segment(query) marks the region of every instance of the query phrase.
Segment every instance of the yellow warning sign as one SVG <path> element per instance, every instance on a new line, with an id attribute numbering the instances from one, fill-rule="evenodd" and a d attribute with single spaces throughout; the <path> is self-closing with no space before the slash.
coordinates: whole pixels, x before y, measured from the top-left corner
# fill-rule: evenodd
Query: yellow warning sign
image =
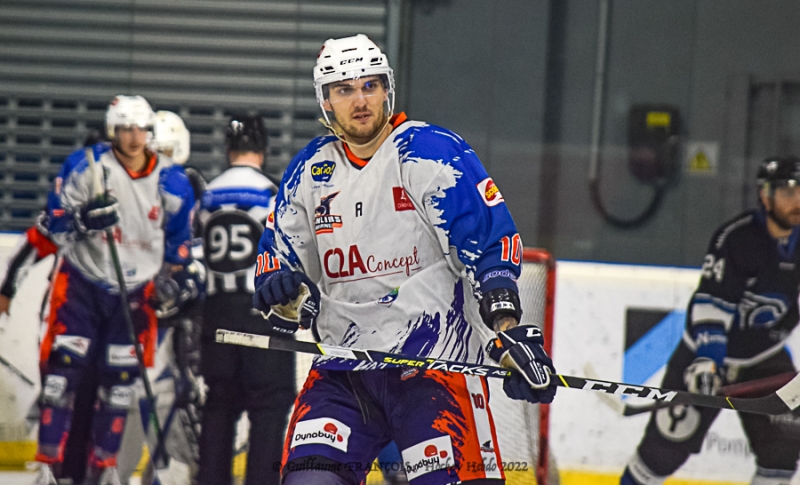
<path id="1" fill-rule="evenodd" d="M 717 169 L 719 150 L 719 143 L 712 141 L 688 141 L 686 148 L 685 168 L 687 173 L 694 175 L 714 175 Z"/>
<path id="2" fill-rule="evenodd" d="M 696 153 L 689 163 L 689 170 L 693 172 L 707 172 L 711 170 L 711 164 L 706 154 L 702 151 Z"/>

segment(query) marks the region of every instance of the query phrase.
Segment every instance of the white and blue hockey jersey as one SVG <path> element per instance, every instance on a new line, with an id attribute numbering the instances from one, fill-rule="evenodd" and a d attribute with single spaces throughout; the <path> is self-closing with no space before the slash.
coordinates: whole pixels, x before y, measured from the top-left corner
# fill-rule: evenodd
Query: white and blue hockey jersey
<path id="1" fill-rule="evenodd" d="M 112 228 L 127 288 L 133 289 L 151 280 L 158 272 L 164 262 L 183 266 L 191 261 L 190 246 L 191 233 L 190 217 L 194 199 L 192 188 L 182 168 L 167 157 L 147 151 L 147 166 L 143 171 L 136 173 L 129 172 L 115 157 L 108 143 L 99 143 L 92 147 L 95 160 L 103 169 L 103 185 L 110 195 L 118 200 L 119 223 Z M 103 287 L 118 291 L 119 285 L 104 232 L 79 233 L 74 226 L 75 214 L 94 197 L 93 179 L 85 151 L 81 149 L 70 155 L 64 163 L 48 198 L 50 236 L 61 248 L 64 257 L 88 279 Z"/>
<path id="2" fill-rule="evenodd" d="M 209 183 L 201 199 L 198 217 L 202 231 L 204 261 L 208 269 L 207 294 L 242 292 L 254 293 L 254 279 L 258 246 L 268 216 L 272 211 L 277 187 L 261 172 L 250 166 L 232 166 Z"/>
<path id="3" fill-rule="evenodd" d="M 418 121 L 410 121 L 402 114 L 392 117 L 393 131 L 369 161 L 359 159 L 335 136 L 318 137 L 294 158 L 286 171 L 277 196 L 274 218 L 274 232 L 267 229 L 261 239 L 256 286 L 272 271 L 284 267 L 305 272 L 320 288 L 322 303 L 314 332 L 326 344 L 480 363 L 486 358 L 482 348 L 495 334 L 483 324 L 478 311 L 480 292 L 499 287 L 517 288 L 522 248 L 515 224 L 498 189 L 469 145 L 454 132 Z M 331 368 L 365 368 L 350 361 L 318 359 L 316 364 Z"/>

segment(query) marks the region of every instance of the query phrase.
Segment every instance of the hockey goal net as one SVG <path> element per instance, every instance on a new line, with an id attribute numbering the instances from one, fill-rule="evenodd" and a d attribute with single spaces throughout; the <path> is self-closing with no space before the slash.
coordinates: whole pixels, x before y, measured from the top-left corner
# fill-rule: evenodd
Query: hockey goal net
<path id="1" fill-rule="evenodd" d="M 507 398 L 502 388 L 502 380 L 490 379 L 490 403 L 498 438 L 501 455 L 505 464 L 507 485 L 555 485 L 559 481 L 548 446 L 549 406 L 532 404 Z M 553 329 L 555 280 L 555 261 L 547 251 L 539 249 L 524 249 L 523 254 L 523 270 L 518 284 L 523 311 L 522 324 L 536 324 L 544 331 L 547 353 L 552 356 L 551 350 Z M 310 368 L 312 356 L 297 353 L 297 391 L 301 389 Z M 368 481 L 369 485 L 383 483 L 379 476 L 373 477 L 374 471 Z M 310 332 L 298 332 L 298 339 L 311 340 Z"/>

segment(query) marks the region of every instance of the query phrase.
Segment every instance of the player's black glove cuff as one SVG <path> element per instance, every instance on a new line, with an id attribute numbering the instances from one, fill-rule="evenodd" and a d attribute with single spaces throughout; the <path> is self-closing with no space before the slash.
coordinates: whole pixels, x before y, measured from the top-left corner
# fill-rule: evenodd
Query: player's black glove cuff
<path id="1" fill-rule="evenodd" d="M 519 322 L 521 318 L 522 312 L 518 294 L 514 290 L 507 288 L 497 288 L 484 293 L 479 306 L 480 314 L 485 324 L 489 329 L 494 330 L 494 321 L 497 316 L 502 315 L 508 315 L 514 317 Z"/>
<path id="2" fill-rule="evenodd" d="M 81 207 L 75 215 L 75 229 L 80 233 L 85 234 L 91 231 L 101 231 L 107 228 L 111 227 L 119 222 L 119 217 L 117 211 L 119 205 L 116 199 L 107 195 L 103 198 L 93 200 Z"/>

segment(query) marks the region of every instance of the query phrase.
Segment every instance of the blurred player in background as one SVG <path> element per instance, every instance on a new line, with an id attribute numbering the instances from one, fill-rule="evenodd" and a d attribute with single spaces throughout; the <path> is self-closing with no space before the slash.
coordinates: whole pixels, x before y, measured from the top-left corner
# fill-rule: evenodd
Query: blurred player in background
<path id="1" fill-rule="evenodd" d="M 722 385 L 749 381 L 796 370 L 784 342 L 798 323 L 798 287 L 800 280 L 800 159 L 795 157 L 775 157 L 764 160 L 758 169 L 759 206 L 740 215 L 720 227 L 712 237 L 703 263 L 701 281 L 688 306 L 685 335 L 670 359 L 661 387 L 713 394 Z M 636 454 L 629 462 L 620 483 L 624 485 L 658 485 L 679 468 L 691 454 L 699 452 L 706 433 L 718 414 L 720 409 L 675 406 L 653 412 Z M 785 428 L 765 415 L 741 413 L 740 420 L 756 458 L 757 470 L 750 484 L 757 485 L 788 485 L 795 472 L 800 451 L 800 440 L 786 434 Z"/>
<path id="2" fill-rule="evenodd" d="M 554 398 L 553 364 L 542 348 L 543 336 L 536 326 L 517 326 L 522 312 L 516 281 L 520 274 L 522 248 L 517 230 L 501 194 L 473 151 L 461 137 L 448 130 L 394 114 L 394 77 L 385 55 L 364 35 L 325 41 L 314 69 L 314 85 L 326 125 L 334 135 L 316 138 L 297 155 L 286 170 L 276 200 L 274 231 L 264 231 L 259 248 L 254 306 L 266 314 L 273 331 L 290 334 L 300 327 L 310 328 L 318 340 L 326 344 L 477 363 L 492 359 L 519 370 L 503 383 L 509 398 L 548 403 Z M 372 461 L 392 439 L 399 445 L 409 480 L 416 485 L 505 483 L 502 468 L 485 466 L 484 462 L 502 463 L 489 408 L 486 378 L 410 368 L 382 368 L 352 360 L 329 357 L 316 359 L 295 406 L 284 448 L 283 485 L 362 484 Z M 289 318 L 286 305 L 300 313 L 299 319 Z"/>
<path id="3" fill-rule="evenodd" d="M 152 366 L 156 340 L 156 316 L 151 302 L 165 291 L 155 287 L 154 280 L 164 264 L 169 265 L 168 283 L 186 289 L 196 286 L 191 273 L 185 269 L 190 262 L 190 212 L 194 201 L 191 186 L 182 169 L 169 159 L 152 152 L 146 145 L 156 118 L 148 103 L 140 96 L 116 96 L 106 113 L 106 127 L 111 146 L 100 144 L 91 147 L 97 166 L 93 166 L 85 153 L 77 151 L 67 159 L 55 183 L 50 211 L 49 229 L 52 238 L 61 248 L 63 257 L 53 279 L 47 332 L 41 346 L 41 363 L 43 382 L 37 461 L 42 463 L 36 483 L 55 484 L 53 469 L 61 468 L 65 443 L 70 433 L 76 391 L 87 376 L 95 375 L 99 385 L 97 406 L 92 424 L 93 447 L 90 453 L 88 483 L 115 483 L 119 481 L 115 465 L 128 410 L 135 395 L 134 384 L 139 374 L 138 360 L 121 312 L 130 312 L 138 345 L 142 346 L 145 366 Z M 116 243 L 129 298 L 129 308 L 122 308 L 119 293 L 120 284 L 110 256 L 104 230 L 111 228 Z"/>
<path id="4" fill-rule="evenodd" d="M 172 480 L 176 483 L 189 483 L 197 470 L 199 422 L 199 398 L 197 376 L 199 369 L 199 332 L 202 290 L 202 283 L 197 293 L 191 292 L 181 296 L 173 292 L 175 297 L 161 302 L 156 310 L 158 321 L 158 348 L 155 355 L 154 366 L 147 371 L 156 399 L 159 420 L 164 430 L 166 454 L 170 457 L 169 468 L 158 473 L 161 480 Z M 193 188 L 195 209 L 205 188 L 205 181 L 199 171 L 185 165 L 190 155 L 191 136 L 182 119 L 176 113 L 161 110 L 156 112 L 152 138 L 147 145 L 153 150 L 172 159 L 176 163 L 182 166 Z M 118 466 L 121 478 L 126 481 L 134 471 L 140 460 L 142 448 L 141 443 L 142 435 L 134 423 L 127 427 L 118 458 Z M 137 418 L 142 410 L 146 410 L 148 405 L 143 389 L 139 389 L 139 403 L 132 407 L 132 412 Z M 152 428 L 147 437 L 149 450 L 155 450 L 157 440 Z M 150 483 L 153 469 L 149 466 L 143 472 L 143 483 Z M 192 263 L 190 268 L 200 270 L 199 283 L 206 281 L 200 264 Z M 148 413 L 141 412 L 142 423 L 147 430 Z M 165 277 L 163 271 L 157 278 Z"/>
<path id="5" fill-rule="evenodd" d="M 11 301 L 31 266 L 51 255 L 56 255 L 58 248 L 49 236 L 48 223 L 48 211 L 46 206 L 37 218 L 36 224 L 27 230 L 9 258 L 6 273 L 0 285 L 0 313 L 8 314 Z M 64 452 L 64 460 L 57 478 L 71 479 L 75 483 L 82 483 L 85 477 L 92 416 L 97 386 L 93 379 L 86 378 L 76 393 L 73 422 L 75 431 L 69 435 Z M 99 131 L 91 129 L 86 136 L 82 146 L 89 147 L 103 142 L 103 137 Z M 49 287 L 41 307 L 40 322 L 46 322 L 48 306 Z M 39 417 L 38 405 L 34 404 L 29 416 Z M 53 270 L 57 265 L 57 259 L 53 258 Z M 52 279 L 52 271 L 48 279 Z"/>
<path id="6" fill-rule="evenodd" d="M 200 456 L 199 484 L 224 485 L 232 483 L 232 455 L 237 419 L 246 410 L 250 422 L 249 445 L 245 483 L 249 485 L 280 485 L 280 472 L 273 464 L 280 462 L 283 438 L 289 411 L 295 396 L 294 355 L 286 353 L 266 352 L 256 349 L 221 345 L 213 341 L 217 327 L 248 332 L 264 333 L 265 322 L 259 313 L 252 308 L 253 285 L 258 243 L 264 229 L 271 231 L 271 215 L 277 188 L 264 174 L 267 132 L 262 117 L 240 114 L 231 118 L 226 129 L 226 151 L 229 168 L 209 183 L 201 202 L 199 217 L 203 237 L 204 259 L 209 274 L 203 322 L 201 373 L 209 390 L 203 411 Z"/>

